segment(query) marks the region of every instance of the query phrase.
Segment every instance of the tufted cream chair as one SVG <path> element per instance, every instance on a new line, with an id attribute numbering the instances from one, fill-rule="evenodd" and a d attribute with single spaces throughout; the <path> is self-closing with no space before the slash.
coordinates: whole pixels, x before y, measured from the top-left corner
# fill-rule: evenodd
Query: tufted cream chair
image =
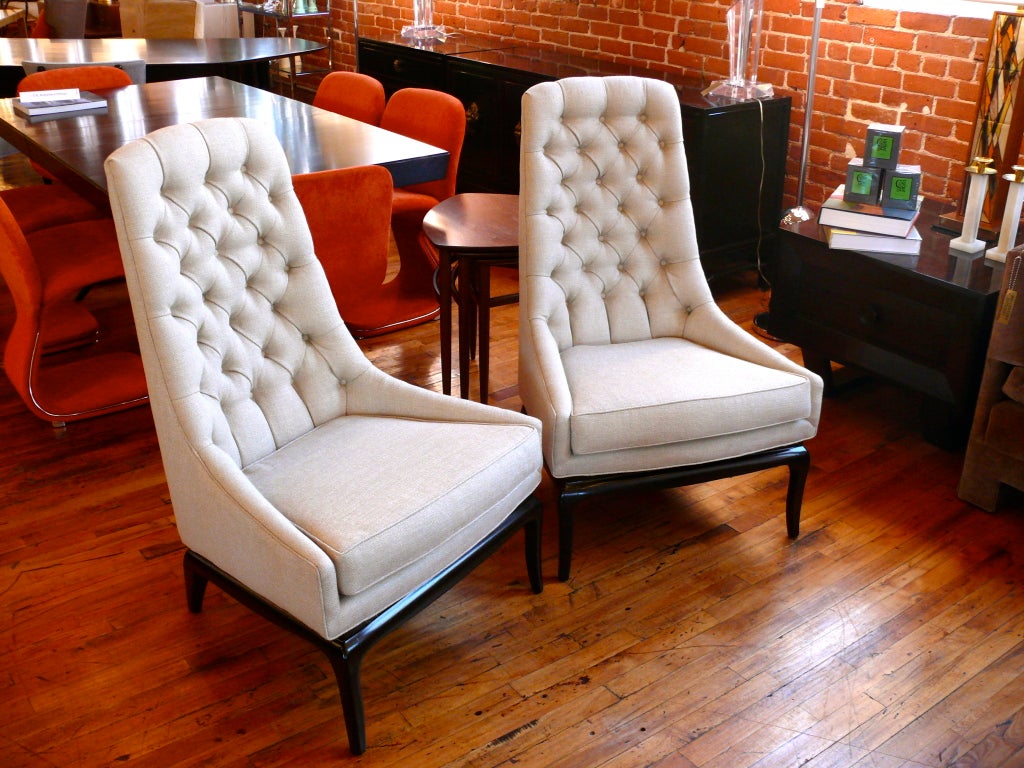
<path id="1" fill-rule="evenodd" d="M 782 465 L 790 467 L 787 518 L 789 536 L 796 537 L 809 458 L 801 442 L 817 434 L 823 382 L 732 323 L 714 302 L 699 261 L 677 95 L 665 82 L 631 77 L 570 78 L 533 86 L 523 98 L 520 203 L 520 393 L 526 412 L 542 419 L 545 462 L 559 487 L 560 544 L 559 577 L 570 577 L 574 503 L 583 495 L 633 487 L 670 487 Z"/>
<path id="2" fill-rule="evenodd" d="M 126 272 L 161 451 L 179 533 L 186 547 L 185 568 L 189 607 L 198 613 L 207 580 L 325 650 L 338 677 L 351 751 L 361 753 L 366 748 L 359 674 L 362 657 L 375 641 L 437 597 L 525 524 L 530 585 L 540 592 L 539 505 L 532 496 L 542 468 L 538 422 L 520 414 L 454 399 L 393 379 L 373 367 L 354 342 L 339 315 L 297 199 L 283 152 L 270 130 L 251 120 L 224 118 L 166 128 L 116 150 L 105 162 L 112 211 Z"/>

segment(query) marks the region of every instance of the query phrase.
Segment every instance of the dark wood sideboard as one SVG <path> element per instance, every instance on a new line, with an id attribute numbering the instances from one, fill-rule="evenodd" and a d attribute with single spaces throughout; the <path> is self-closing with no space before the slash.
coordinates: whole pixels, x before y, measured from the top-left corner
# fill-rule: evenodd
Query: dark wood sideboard
<path id="1" fill-rule="evenodd" d="M 459 172 L 459 191 L 518 192 L 520 106 L 523 93 L 536 83 L 574 76 L 639 75 L 669 81 L 679 93 L 694 212 L 704 268 L 710 278 L 738 269 L 746 269 L 774 260 L 785 176 L 791 103 L 790 97 L 744 102 L 703 97 L 697 84 L 682 75 L 601 61 L 561 52 L 536 50 L 497 40 L 459 36 L 440 41 L 412 41 L 396 36 L 390 39 L 358 39 L 359 70 L 380 79 L 389 94 L 402 87 L 422 87 L 442 90 L 458 97 L 467 109 L 467 132 Z"/>
<path id="2" fill-rule="evenodd" d="M 954 451 L 963 447 L 969 434 L 1004 265 L 978 257 L 963 256 L 948 247 L 955 234 L 939 227 L 940 214 L 949 207 L 926 199 L 916 226 L 923 237 L 920 256 L 904 256 L 830 249 L 816 215 L 810 221 L 782 223 L 777 268 L 769 272 L 772 289 L 769 312 L 761 324 L 772 334 L 801 348 L 806 366 L 824 377 L 827 395 L 836 390 L 831 362 L 875 375 L 921 394 L 922 427 L 926 440 Z"/>

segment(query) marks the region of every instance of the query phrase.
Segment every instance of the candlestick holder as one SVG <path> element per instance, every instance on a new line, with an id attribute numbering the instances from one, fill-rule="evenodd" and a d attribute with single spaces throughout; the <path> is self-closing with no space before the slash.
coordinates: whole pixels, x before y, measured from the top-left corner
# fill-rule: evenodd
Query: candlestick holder
<path id="1" fill-rule="evenodd" d="M 977 237 L 985 194 L 988 183 L 988 177 L 995 174 L 996 170 L 990 166 L 993 162 L 992 158 L 976 157 L 972 165 L 967 166 L 966 171 L 970 174 L 968 200 L 964 217 L 964 222 L 961 236 L 950 243 L 950 249 L 965 253 L 975 253 L 985 250 L 986 242 Z"/>
<path id="2" fill-rule="evenodd" d="M 997 245 L 986 252 L 986 258 L 998 262 L 1005 262 L 1007 252 L 1014 247 L 1022 209 L 1024 205 L 1024 166 L 1013 165 L 1011 174 L 1005 174 L 1001 177 L 1009 183 L 1005 207 L 1001 225 L 1000 235 Z"/>

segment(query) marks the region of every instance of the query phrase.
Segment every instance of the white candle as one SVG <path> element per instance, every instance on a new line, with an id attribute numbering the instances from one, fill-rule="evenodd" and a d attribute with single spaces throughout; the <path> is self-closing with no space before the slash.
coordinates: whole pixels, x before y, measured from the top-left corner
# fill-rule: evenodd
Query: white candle
<path id="1" fill-rule="evenodd" d="M 974 164 L 965 169 L 970 173 L 970 180 L 967 205 L 964 218 L 964 222 L 961 236 L 950 243 L 950 248 L 965 253 L 976 253 L 985 249 L 985 241 L 977 238 L 984 198 L 988 182 L 988 176 L 995 173 L 994 169 L 987 166 L 993 161 L 988 158 L 975 158 Z"/>
<path id="2" fill-rule="evenodd" d="M 1002 177 L 1010 183 L 1008 189 L 1006 202 L 998 244 L 986 252 L 986 258 L 999 262 L 1005 262 L 1007 252 L 1015 246 L 1015 241 L 1022 209 L 1024 205 L 1024 166 L 1014 165 L 1012 174 L 1006 174 Z"/>

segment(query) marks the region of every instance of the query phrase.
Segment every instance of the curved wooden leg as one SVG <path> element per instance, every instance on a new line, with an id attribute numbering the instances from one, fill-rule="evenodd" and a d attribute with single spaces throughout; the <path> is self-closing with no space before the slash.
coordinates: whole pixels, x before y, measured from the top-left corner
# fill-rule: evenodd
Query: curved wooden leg
<path id="1" fill-rule="evenodd" d="M 788 536 L 792 539 L 796 539 L 799 535 L 800 523 L 803 495 L 810 464 L 809 453 L 805 447 L 799 446 L 792 459 L 788 462 L 789 470 L 789 479 L 786 503 L 786 519 Z"/>
<path id="2" fill-rule="evenodd" d="M 367 750 L 367 744 L 365 730 L 365 719 L 361 689 L 360 671 L 362 658 L 360 654 L 347 654 L 339 648 L 326 651 L 337 679 L 350 750 L 355 755 L 361 755 Z"/>
<path id="3" fill-rule="evenodd" d="M 560 495 L 558 503 L 559 527 L 559 548 L 558 577 L 560 581 L 567 581 L 570 575 L 573 544 L 574 522 L 574 503 Z"/>
<path id="4" fill-rule="evenodd" d="M 200 573 L 200 566 L 190 551 L 186 551 L 183 560 L 183 565 L 187 604 L 190 612 L 197 614 L 201 612 L 208 580 L 204 574 Z"/>
<path id="5" fill-rule="evenodd" d="M 536 594 L 540 594 L 543 590 L 543 583 L 541 569 L 541 559 L 542 553 L 541 542 L 542 520 L 539 510 L 534 518 L 525 523 L 524 527 L 527 570 L 532 591 Z"/>

